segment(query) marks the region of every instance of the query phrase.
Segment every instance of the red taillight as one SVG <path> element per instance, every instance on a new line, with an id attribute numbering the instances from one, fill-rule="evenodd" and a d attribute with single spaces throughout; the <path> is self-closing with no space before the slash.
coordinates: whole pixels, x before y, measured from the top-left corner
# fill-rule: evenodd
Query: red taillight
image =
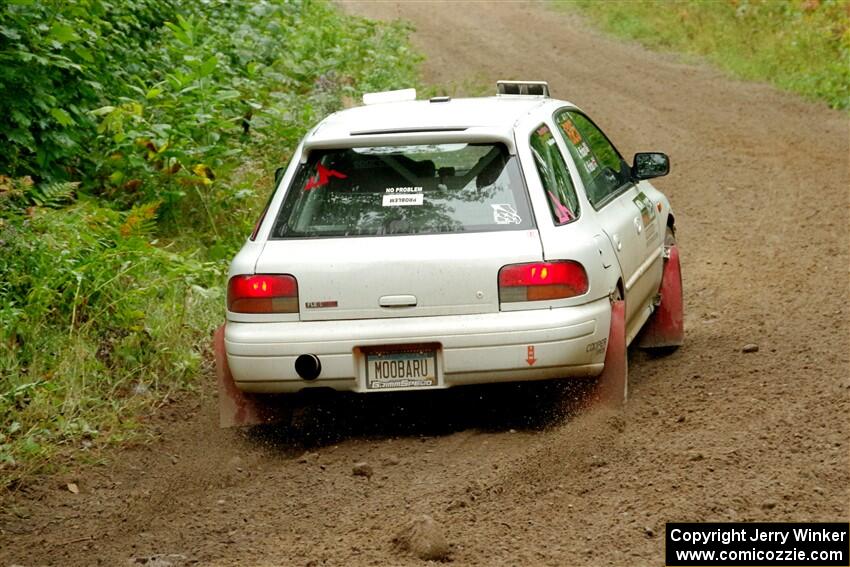
<path id="1" fill-rule="evenodd" d="M 231 278 L 228 284 L 227 302 L 228 310 L 240 313 L 298 313 L 298 290 L 296 278 L 289 275 L 239 275 Z"/>
<path id="2" fill-rule="evenodd" d="M 561 299 L 582 295 L 588 291 L 588 281 L 586 271 L 580 263 L 573 261 L 554 261 L 554 262 L 518 264 L 504 266 L 499 273 L 499 289 L 501 302 L 514 302 Z"/>

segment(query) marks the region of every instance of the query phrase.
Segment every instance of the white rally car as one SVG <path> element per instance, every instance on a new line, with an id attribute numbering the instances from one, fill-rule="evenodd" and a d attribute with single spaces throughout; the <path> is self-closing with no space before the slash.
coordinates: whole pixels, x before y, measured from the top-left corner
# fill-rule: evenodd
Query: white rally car
<path id="1" fill-rule="evenodd" d="M 666 154 L 638 153 L 630 166 L 598 126 L 575 105 L 550 98 L 547 83 L 500 81 L 496 97 L 451 100 L 448 96 L 416 101 L 413 89 L 365 95 L 363 106 L 332 114 L 311 130 L 297 148 L 288 167 L 278 173 L 276 189 L 256 228 L 230 266 L 225 326 L 215 335 L 222 426 L 268 421 L 274 395 L 318 387 L 363 393 L 446 388 L 459 385 L 596 375 L 607 396 L 623 401 L 627 390 L 627 346 L 640 333 L 641 346 L 671 348 L 683 342 L 682 293 L 674 220 L 668 199 L 646 180 L 669 172 Z"/>

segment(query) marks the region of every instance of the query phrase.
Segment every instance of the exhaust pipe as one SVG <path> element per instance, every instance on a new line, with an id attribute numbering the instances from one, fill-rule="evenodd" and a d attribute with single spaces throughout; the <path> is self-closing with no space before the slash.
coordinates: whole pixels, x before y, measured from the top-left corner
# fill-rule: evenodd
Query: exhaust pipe
<path id="1" fill-rule="evenodd" d="M 305 380 L 314 380 L 321 374 L 321 363 L 318 357 L 312 354 L 302 354 L 296 358 L 295 365 L 295 370 L 300 377 Z"/>

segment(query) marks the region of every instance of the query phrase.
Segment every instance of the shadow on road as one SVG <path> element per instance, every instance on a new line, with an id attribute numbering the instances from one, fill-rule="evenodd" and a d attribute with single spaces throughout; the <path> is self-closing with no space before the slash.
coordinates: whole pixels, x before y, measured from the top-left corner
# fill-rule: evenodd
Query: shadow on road
<path id="1" fill-rule="evenodd" d="M 362 395 L 324 390 L 307 390 L 287 399 L 292 406 L 292 417 L 290 421 L 244 429 L 245 440 L 276 448 L 285 453 L 294 455 L 305 449 L 316 448 L 354 438 L 382 439 L 392 437 L 422 437 L 439 436 L 470 429 L 495 432 L 515 430 L 541 430 L 554 426 L 578 412 L 586 401 L 593 382 L 585 379 L 566 380 L 456 387 L 451 389 L 422 392 L 399 392 Z"/>

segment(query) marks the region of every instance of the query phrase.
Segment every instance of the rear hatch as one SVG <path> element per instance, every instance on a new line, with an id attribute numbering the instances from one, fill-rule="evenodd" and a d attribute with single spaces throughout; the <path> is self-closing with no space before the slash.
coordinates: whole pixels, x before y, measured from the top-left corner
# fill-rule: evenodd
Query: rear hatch
<path id="1" fill-rule="evenodd" d="M 276 216 L 272 230 L 255 268 L 257 273 L 287 273 L 298 280 L 300 316 L 304 320 L 348 319 L 482 313 L 499 311 L 498 272 L 506 264 L 542 260 L 542 249 L 517 161 L 500 142 L 486 143 L 454 143 L 313 150 L 298 170 Z"/>
<path id="2" fill-rule="evenodd" d="M 505 264 L 542 261 L 541 243 L 536 229 L 490 233 L 450 234 L 273 241 L 267 243 L 257 264 L 257 273 L 285 273 L 293 275 L 298 283 L 300 320 L 324 320 L 490 313 L 499 311 L 498 272 Z"/>

